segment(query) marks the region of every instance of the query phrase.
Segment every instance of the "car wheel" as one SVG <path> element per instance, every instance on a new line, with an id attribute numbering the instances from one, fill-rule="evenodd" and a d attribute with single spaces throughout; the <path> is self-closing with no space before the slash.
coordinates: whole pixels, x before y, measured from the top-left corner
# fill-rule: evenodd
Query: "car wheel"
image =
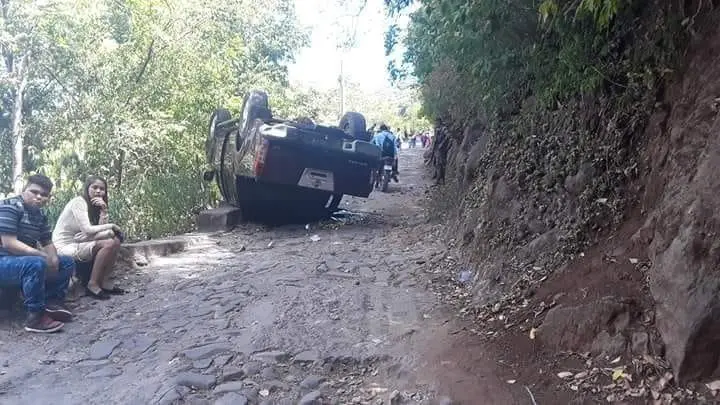
<path id="1" fill-rule="evenodd" d="M 229 110 L 220 108 L 213 111 L 213 112 L 210 116 L 208 132 L 205 147 L 207 163 L 214 167 L 217 165 L 216 159 L 217 155 L 218 145 L 222 145 L 222 139 L 228 131 L 218 124 L 231 120 L 231 114 Z"/>
<path id="2" fill-rule="evenodd" d="M 268 95 L 264 91 L 254 90 L 245 95 L 241 119 L 239 124 L 236 142 L 236 147 L 238 151 L 240 149 L 244 138 L 248 130 L 252 127 L 255 120 L 259 119 L 265 121 L 272 119 L 272 113 L 269 107 Z"/>
<path id="3" fill-rule="evenodd" d="M 355 112 L 346 112 L 340 120 L 339 126 L 344 132 L 354 139 L 366 141 L 370 141 L 366 127 L 366 120 L 362 114 Z"/>

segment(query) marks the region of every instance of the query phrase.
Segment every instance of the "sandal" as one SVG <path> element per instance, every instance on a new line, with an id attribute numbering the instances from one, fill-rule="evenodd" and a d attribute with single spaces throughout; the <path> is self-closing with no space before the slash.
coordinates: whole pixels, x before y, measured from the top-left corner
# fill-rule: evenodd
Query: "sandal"
<path id="1" fill-rule="evenodd" d="M 102 291 L 107 294 L 114 295 L 121 295 L 126 294 L 127 291 L 121 288 L 117 287 L 113 287 L 112 289 L 101 288 Z"/>
<path id="2" fill-rule="evenodd" d="M 86 294 L 95 299 L 102 300 L 106 300 L 110 299 L 110 296 L 102 290 L 98 293 L 93 292 L 93 291 L 86 287 L 85 292 L 86 290 Z"/>

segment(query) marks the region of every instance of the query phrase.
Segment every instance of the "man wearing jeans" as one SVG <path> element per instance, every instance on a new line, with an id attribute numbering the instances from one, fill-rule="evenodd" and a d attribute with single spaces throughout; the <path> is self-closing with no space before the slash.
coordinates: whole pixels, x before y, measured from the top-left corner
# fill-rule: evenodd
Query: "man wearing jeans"
<path id="1" fill-rule="evenodd" d="M 24 297 L 24 304 L 28 312 L 25 328 L 28 332 L 49 333 L 59 331 L 73 315 L 63 305 L 70 278 L 74 270 L 74 263 L 71 257 L 59 257 L 51 240 L 51 234 L 46 215 L 39 209 L 48 202 L 53 185 L 50 179 L 42 175 L 32 175 L 29 179 L 21 195 L 0 201 L 0 287 L 20 287 Z"/>

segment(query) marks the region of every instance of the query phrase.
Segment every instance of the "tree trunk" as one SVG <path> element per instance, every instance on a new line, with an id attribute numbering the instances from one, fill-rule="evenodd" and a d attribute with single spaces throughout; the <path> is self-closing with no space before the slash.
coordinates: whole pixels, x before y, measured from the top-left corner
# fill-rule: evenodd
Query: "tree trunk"
<path id="1" fill-rule="evenodd" d="M 26 52 L 14 68 L 14 78 L 16 83 L 12 117 L 13 155 L 13 176 L 14 192 L 17 194 L 21 192 L 23 187 L 23 174 L 24 164 L 23 160 L 24 150 L 24 136 L 22 122 L 23 116 L 22 109 L 24 101 L 25 88 L 26 88 L 28 79 L 26 74 L 29 56 Z"/>
<path id="2" fill-rule="evenodd" d="M 119 151 L 118 157 L 115 163 L 116 179 L 115 189 L 118 190 L 122 187 L 123 165 L 124 164 L 125 152 L 122 148 Z"/>
<path id="3" fill-rule="evenodd" d="M 345 79 L 344 81 L 343 60 L 343 56 L 341 56 L 340 61 L 340 71 L 338 79 L 339 85 L 339 107 L 340 111 L 339 112 L 338 119 L 341 119 L 345 111 L 345 90 L 344 85 Z"/>

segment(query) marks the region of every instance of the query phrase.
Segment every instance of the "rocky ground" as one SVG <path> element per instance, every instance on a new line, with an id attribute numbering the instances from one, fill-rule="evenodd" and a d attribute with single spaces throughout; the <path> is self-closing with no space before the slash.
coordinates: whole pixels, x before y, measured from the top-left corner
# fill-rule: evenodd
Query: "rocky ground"
<path id="1" fill-rule="evenodd" d="M 497 361 L 479 347 L 469 347 L 462 328 L 429 287 L 433 270 L 428 264 L 445 254 L 445 246 L 434 239 L 442 225 L 427 222 L 423 205 L 427 184 L 420 149 L 404 151 L 401 160 L 401 183 L 392 183 L 390 193 L 375 193 L 368 199 L 347 199 L 341 206 L 351 212 L 324 223 L 270 228 L 249 224 L 227 233 L 210 235 L 183 253 L 153 260 L 148 266 L 121 273 L 120 281 L 131 293 L 101 303 L 82 297 L 70 303 L 77 316 L 59 335 L 33 335 L 21 331 L 22 313 L 0 313 L 0 404 L 173 404 L 368 404 L 533 403 L 526 389 L 508 384 L 495 370 Z M 472 350 L 473 369 L 459 366 Z"/>

